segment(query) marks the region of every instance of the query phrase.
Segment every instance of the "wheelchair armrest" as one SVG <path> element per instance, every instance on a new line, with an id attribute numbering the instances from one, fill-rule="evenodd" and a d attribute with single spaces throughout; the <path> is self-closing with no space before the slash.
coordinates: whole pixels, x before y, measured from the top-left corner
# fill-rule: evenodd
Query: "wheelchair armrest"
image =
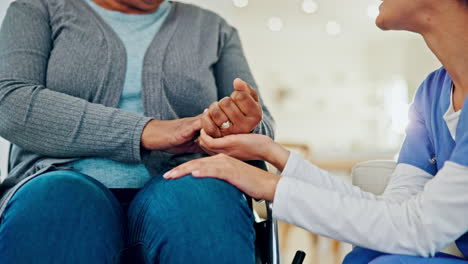
<path id="1" fill-rule="evenodd" d="M 258 256 L 262 256 L 261 259 L 266 259 L 270 260 L 266 263 L 273 264 L 279 264 L 279 250 L 278 231 L 278 227 L 277 222 L 272 216 L 272 212 L 271 203 L 264 201 L 259 202 L 261 203 L 255 202 L 257 208 L 262 207 L 264 212 L 266 213 L 266 217 L 259 217 L 255 210 L 255 224 L 254 222 L 256 233 L 256 248 Z M 256 263 L 262 263 L 264 262 L 256 261 Z M 269 245 L 266 247 L 263 245 Z"/>
<path id="2" fill-rule="evenodd" d="M 394 170 L 396 166 L 396 162 L 391 160 L 376 160 L 372 161 L 368 161 L 360 163 L 355 166 L 352 171 L 352 184 L 359 187 L 363 190 L 378 195 L 383 193 Z"/>
<path id="3" fill-rule="evenodd" d="M 355 166 L 352 171 L 352 181 L 353 185 L 360 187 L 362 190 L 373 193 L 379 195 L 383 193 L 396 166 L 396 162 L 388 160 L 376 160 L 374 161 L 368 161 L 360 163 Z M 442 252 L 464 258 L 463 255 L 455 244 L 456 243 L 451 243 L 448 247 L 441 251 Z"/>

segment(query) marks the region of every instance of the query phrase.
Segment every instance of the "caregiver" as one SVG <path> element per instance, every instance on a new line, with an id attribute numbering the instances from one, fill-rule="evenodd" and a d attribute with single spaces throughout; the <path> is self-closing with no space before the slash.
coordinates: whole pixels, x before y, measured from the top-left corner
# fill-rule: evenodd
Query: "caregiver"
<path id="1" fill-rule="evenodd" d="M 399 155 L 398 164 L 388 186 L 383 195 L 377 196 L 359 189 L 320 169 L 285 149 L 268 138 L 260 135 L 234 135 L 219 139 L 212 138 L 202 131 L 199 144 L 211 154 L 224 153 L 219 155 L 189 162 L 167 173 L 165 177 L 170 179 L 180 177 L 190 173 L 197 177 L 214 177 L 226 180 L 253 197 L 273 201 L 273 213 L 276 218 L 302 227 L 313 232 L 358 246 L 345 258 L 345 263 L 468 263 L 465 259 L 438 252 L 454 241 L 461 252 L 468 257 L 468 164 L 468 107 L 463 108 L 468 92 L 468 4 L 466 0 L 384 0 L 376 23 L 381 29 L 406 30 L 421 34 L 429 47 L 444 66 L 429 75 L 417 92 L 410 110 L 410 123 L 407 129 L 407 135 Z M 239 160 L 261 159 L 268 161 L 282 172 L 281 177 L 247 165 Z"/>

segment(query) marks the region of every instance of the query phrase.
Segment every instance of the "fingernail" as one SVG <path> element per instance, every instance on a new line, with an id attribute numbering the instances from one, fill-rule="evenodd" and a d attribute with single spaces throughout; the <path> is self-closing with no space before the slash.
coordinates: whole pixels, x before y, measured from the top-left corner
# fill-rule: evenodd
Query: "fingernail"
<path id="1" fill-rule="evenodd" d="M 199 170 L 195 170 L 197 171 L 193 171 L 192 174 L 194 176 L 200 176 L 200 174 L 201 174 Z"/>
<path id="2" fill-rule="evenodd" d="M 172 172 L 168 172 L 164 174 L 163 177 L 167 179 L 170 178 L 171 174 L 172 176 Z"/>
<path id="3" fill-rule="evenodd" d="M 206 113 L 208 110 L 209 109 L 205 109 L 203 113 Z"/>

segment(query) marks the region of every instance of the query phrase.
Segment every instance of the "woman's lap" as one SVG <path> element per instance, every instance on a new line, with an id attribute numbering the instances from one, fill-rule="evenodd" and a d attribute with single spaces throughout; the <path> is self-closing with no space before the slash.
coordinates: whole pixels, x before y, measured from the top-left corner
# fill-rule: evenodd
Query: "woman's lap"
<path id="1" fill-rule="evenodd" d="M 71 171 L 54 171 L 38 176 L 27 183 L 17 191 L 8 204 L 0 223 L 0 254 L 4 263 L 116 263 L 124 247 L 124 237 L 125 223 L 121 209 L 115 197 L 103 186 L 90 177 Z"/>
<path id="2" fill-rule="evenodd" d="M 253 216 L 242 193 L 238 190 L 225 182 L 214 179 L 199 179 L 190 176 L 175 180 L 169 181 L 157 176 L 141 190 L 132 202 L 128 212 L 130 238 L 129 236 L 130 245 L 139 247 L 138 251 L 147 251 L 144 255 L 148 255 L 151 260 L 157 258 L 162 263 L 185 263 L 189 259 L 196 263 L 212 263 L 224 259 L 231 263 L 252 263 L 254 258 L 254 244 L 255 236 L 253 228 Z M 186 244 L 183 250 L 179 247 Z"/>
<path id="3" fill-rule="evenodd" d="M 442 253 L 437 253 L 435 257 L 431 258 L 426 258 L 414 256 L 400 255 L 393 255 L 359 247 L 355 247 L 344 259 L 343 264 L 464 264 L 468 263 L 468 261 L 452 256 Z"/>
<path id="4" fill-rule="evenodd" d="M 151 262 L 172 263 L 181 263 L 191 259 L 206 263 L 217 262 L 223 257 L 233 263 L 244 263 L 253 262 L 255 236 L 252 223 L 252 214 L 242 193 L 227 183 L 212 179 L 197 179 L 190 176 L 178 180 L 168 181 L 157 176 L 140 191 L 130 205 L 128 212 L 128 227 L 125 227 L 125 218 L 117 201 L 109 190 L 88 176 L 71 171 L 56 171 L 39 176 L 20 188 L 8 205 L 0 224 L 0 255 L 14 259 L 22 256 L 37 259 L 37 255 L 46 254 L 54 258 L 43 263 L 65 262 L 72 263 L 74 261 L 63 261 L 66 256 L 71 256 L 70 247 L 80 255 L 72 259 L 78 263 L 82 262 L 79 256 L 91 259 L 102 259 L 94 263 L 112 263 L 115 254 L 121 254 L 128 229 L 128 242 L 127 257 L 140 256 Z M 41 244 L 36 250 L 27 251 L 33 247 L 32 242 Z M 81 251 L 91 252 L 87 257 Z M 91 255 L 99 250 L 100 256 Z"/>

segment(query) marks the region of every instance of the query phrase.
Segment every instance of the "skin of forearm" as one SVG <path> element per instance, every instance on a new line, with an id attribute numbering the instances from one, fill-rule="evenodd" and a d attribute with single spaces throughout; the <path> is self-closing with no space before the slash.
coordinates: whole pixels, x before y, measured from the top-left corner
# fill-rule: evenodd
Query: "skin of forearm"
<path id="1" fill-rule="evenodd" d="M 150 149 L 150 145 L 149 143 L 151 135 L 150 130 L 151 132 L 151 126 L 154 125 L 154 120 L 151 120 L 151 121 L 147 123 L 142 132 L 140 142 L 141 146 L 146 150 L 148 150 Z"/>
<path id="2" fill-rule="evenodd" d="M 290 155 L 290 151 L 289 151 L 277 143 L 273 141 L 269 143 L 266 149 L 267 150 L 264 155 L 263 160 L 264 160 L 271 164 L 278 169 L 278 170 L 283 171 L 288 160 Z"/>
<path id="3" fill-rule="evenodd" d="M 265 186 L 264 197 L 261 197 L 265 200 L 273 202 L 276 191 L 277 186 L 280 179 L 280 176 L 275 174 L 269 173 L 267 171 L 267 175 L 265 178 L 265 184 L 262 186 Z"/>

